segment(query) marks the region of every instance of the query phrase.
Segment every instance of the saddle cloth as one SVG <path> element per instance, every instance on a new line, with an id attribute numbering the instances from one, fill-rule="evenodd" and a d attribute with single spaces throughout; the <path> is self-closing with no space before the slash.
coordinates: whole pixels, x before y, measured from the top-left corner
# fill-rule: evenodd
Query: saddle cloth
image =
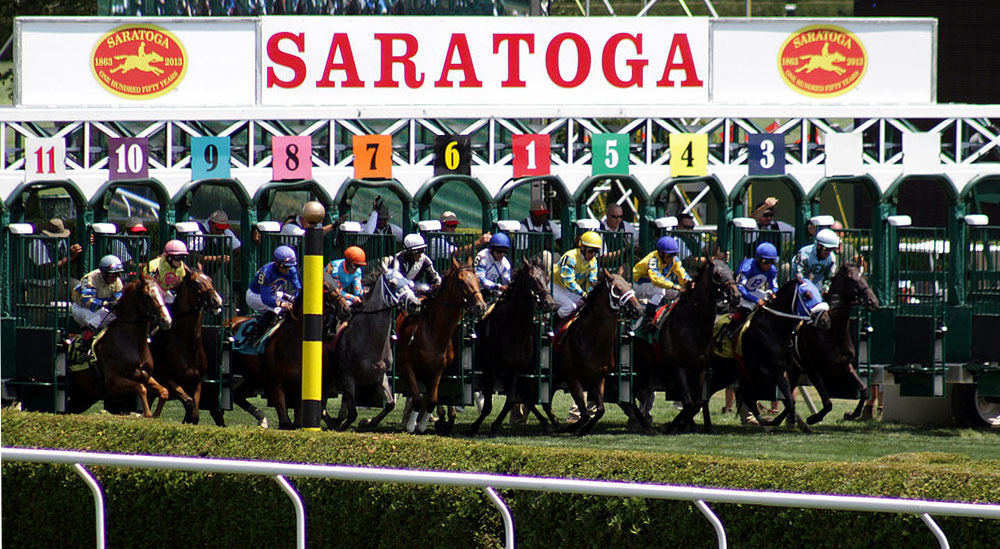
<path id="1" fill-rule="evenodd" d="M 249 345 L 250 335 L 254 330 L 260 317 L 255 317 L 239 325 L 233 335 L 233 351 L 245 355 L 261 355 L 265 353 L 268 340 L 284 322 L 284 318 L 280 319 L 271 326 L 256 345 Z"/>

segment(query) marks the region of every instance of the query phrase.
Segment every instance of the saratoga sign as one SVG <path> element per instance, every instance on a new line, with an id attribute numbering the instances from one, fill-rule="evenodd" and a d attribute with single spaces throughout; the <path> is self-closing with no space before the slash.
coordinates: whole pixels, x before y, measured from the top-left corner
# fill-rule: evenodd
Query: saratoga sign
<path id="1" fill-rule="evenodd" d="M 281 17 L 245 18 L 16 18 L 15 104 L 22 106 L 339 107 L 364 108 L 539 107 L 597 106 L 630 107 L 683 105 L 774 104 L 933 104 L 936 21 L 929 19 L 775 19 L 512 17 Z"/>

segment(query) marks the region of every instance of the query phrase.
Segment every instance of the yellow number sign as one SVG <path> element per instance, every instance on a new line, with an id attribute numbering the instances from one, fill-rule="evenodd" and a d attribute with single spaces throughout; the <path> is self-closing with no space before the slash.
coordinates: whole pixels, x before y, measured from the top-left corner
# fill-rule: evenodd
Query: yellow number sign
<path id="1" fill-rule="evenodd" d="M 669 139 L 670 155 L 670 177 L 687 176 L 707 176 L 707 153 L 708 138 L 707 134 L 670 134 Z"/>

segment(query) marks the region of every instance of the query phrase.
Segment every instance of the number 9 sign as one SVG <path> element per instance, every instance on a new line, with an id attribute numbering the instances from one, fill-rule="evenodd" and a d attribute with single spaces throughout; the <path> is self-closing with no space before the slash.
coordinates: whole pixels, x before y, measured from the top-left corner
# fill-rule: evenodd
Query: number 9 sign
<path id="1" fill-rule="evenodd" d="M 193 137 L 191 147 L 192 181 L 213 178 L 228 179 L 230 175 L 230 137 L 216 137 L 208 136 L 206 137 Z"/>
<path id="2" fill-rule="evenodd" d="M 275 136 L 272 140 L 272 177 L 273 181 L 307 179 L 312 177 L 311 169 L 312 165 L 311 155 L 312 147 L 312 136 Z"/>
<path id="3" fill-rule="evenodd" d="M 452 174 L 471 175 L 471 141 L 469 136 L 454 135 L 435 136 L 434 145 L 434 176 Z"/>

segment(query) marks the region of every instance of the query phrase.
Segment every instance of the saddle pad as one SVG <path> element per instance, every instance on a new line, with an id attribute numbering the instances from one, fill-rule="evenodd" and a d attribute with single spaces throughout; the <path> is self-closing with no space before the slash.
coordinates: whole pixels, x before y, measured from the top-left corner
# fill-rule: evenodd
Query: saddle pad
<path id="1" fill-rule="evenodd" d="M 254 346 L 248 345 L 249 334 L 252 332 L 260 318 L 255 317 L 239 325 L 233 335 L 233 351 L 245 355 L 261 355 L 265 353 L 267 343 L 270 338 L 284 322 L 284 317 L 271 326 L 271 327 L 261 338 L 258 344 Z"/>
<path id="2" fill-rule="evenodd" d="M 73 363 L 68 365 L 69 372 L 76 372 L 83 371 L 96 366 L 96 354 L 92 351 L 96 345 L 105 334 L 108 328 L 104 326 L 93 338 L 89 353 L 84 353 L 82 348 L 85 344 L 82 340 L 82 336 L 78 336 L 73 339 L 71 346 L 72 351 L 69 354 Z"/>
<path id="3" fill-rule="evenodd" d="M 578 317 L 577 315 L 574 315 L 557 331 L 553 337 L 553 347 L 558 349 L 561 345 L 562 337 L 567 330 L 574 322 Z"/>

